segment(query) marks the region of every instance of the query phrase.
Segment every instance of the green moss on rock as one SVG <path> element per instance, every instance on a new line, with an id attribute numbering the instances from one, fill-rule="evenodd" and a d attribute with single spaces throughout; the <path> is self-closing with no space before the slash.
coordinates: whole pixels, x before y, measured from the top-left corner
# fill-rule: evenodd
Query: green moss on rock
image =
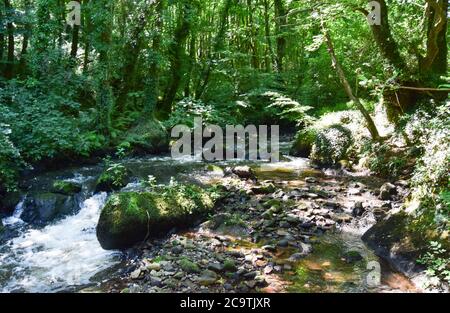
<path id="1" fill-rule="evenodd" d="M 317 135 L 317 130 L 310 128 L 309 128 L 299 131 L 296 136 L 293 144 L 290 151 L 290 154 L 300 157 L 309 157 L 310 154 Z"/>
<path id="2" fill-rule="evenodd" d="M 180 260 L 179 264 L 181 268 L 184 272 L 192 274 L 193 273 L 199 273 L 200 271 L 200 270 L 199 266 L 190 260 L 186 258 L 184 258 Z"/>
<path id="3" fill-rule="evenodd" d="M 164 233 L 175 227 L 188 227 L 200 217 L 207 214 L 214 206 L 214 198 L 211 193 L 196 186 L 190 186 L 178 185 L 173 187 L 166 187 L 167 190 L 151 192 L 125 192 L 112 195 L 102 211 L 97 228 L 97 236 L 100 243 L 104 249 L 122 249 L 127 248 L 147 238 L 155 237 Z"/>
<path id="4" fill-rule="evenodd" d="M 73 195 L 78 193 L 82 191 L 82 185 L 74 182 L 65 181 L 57 180 L 58 181 L 54 181 L 52 188 L 52 192 L 65 195 Z"/>

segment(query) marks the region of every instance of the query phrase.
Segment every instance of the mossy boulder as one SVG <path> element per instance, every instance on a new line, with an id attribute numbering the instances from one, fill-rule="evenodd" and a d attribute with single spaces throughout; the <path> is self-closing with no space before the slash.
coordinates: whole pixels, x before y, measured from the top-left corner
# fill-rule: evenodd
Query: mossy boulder
<path id="1" fill-rule="evenodd" d="M 423 222 L 413 216 L 409 215 L 404 212 L 400 212 L 385 219 L 377 223 L 362 236 L 363 241 L 379 256 L 388 261 L 393 268 L 405 274 L 411 278 L 425 269 L 417 263 L 417 260 L 426 253 L 430 241 L 435 240 L 439 240 L 438 236 L 431 229 L 427 232 L 419 225 Z M 447 240 L 446 250 L 449 251 L 449 245 Z"/>
<path id="2" fill-rule="evenodd" d="M 108 192 L 117 191 L 126 186 L 130 181 L 131 176 L 131 172 L 121 164 L 112 164 L 101 174 L 97 180 L 95 192 Z"/>
<path id="3" fill-rule="evenodd" d="M 175 227 L 182 228 L 190 226 L 201 217 L 207 215 L 215 205 L 215 198 L 212 193 L 199 187 L 190 185 L 178 186 L 172 187 L 165 187 L 165 190 L 161 190 L 149 192 L 128 192 L 118 193 L 111 196 L 101 213 L 97 228 L 97 237 L 101 245 L 105 249 L 124 249 L 143 241 L 147 238 L 156 237 L 164 234 Z"/>
<path id="4" fill-rule="evenodd" d="M 56 180 L 53 183 L 51 192 L 56 193 L 64 195 L 73 195 L 81 192 L 82 190 L 82 185 L 78 183 L 67 181 Z"/>
<path id="5" fill-rule="evenodd" d="M 308 158 L 312 150 L 313 145 L 316 139 L 317 133 L 316 129 L 311 128 L 307 128 L 302 130 L 298 132 L 296 136 L 290 151 L 290 154 L 294 156 Z"/>
<path id="6" fill-rule="evenodd" d="M 347 153 L 352 143 L 352 134 L 350 130 L 340 125 L 333 125 L 323 129 L 318 132 L 311 150 L 310 158 L 315 163 L 321 166 L 328 166 L 337 164 L 339 161 L 347 158 Z"/>
<path id="7" fill-rule="evenodd" d="M 168 151 L 170 138 L 168 133 L 162 124 L 158 121 L 152 118 L 148 118 L 138 123 L 136 127 L 132 128 L 126 135 L 123 139 L 123 142 L 127 142 L 134 153 L 140 154 L 144 154 L 149 153 L 154 154 Z"/>

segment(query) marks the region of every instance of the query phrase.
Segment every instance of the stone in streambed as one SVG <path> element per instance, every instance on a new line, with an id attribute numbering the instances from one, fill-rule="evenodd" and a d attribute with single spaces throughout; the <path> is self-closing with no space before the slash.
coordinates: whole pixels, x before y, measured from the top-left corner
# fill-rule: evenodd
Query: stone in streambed
<path id="1" fill-rule="evenodd" d="M 202 272 L 201 276 L 197 280 L 199 284 L 203 286 L 207 286 L 212 285 L 216 283 L 218 279 L 218 275 L 213 271 L 209 270 L 206 270 Z"/>
<path id="2" fill-rule="evenodd" d="M 101 245 L 105 249 L 126 249 L 148 238 L 156 237 L 164 234 L 174 228 L 181 227 L 187 227 L 197 221 L 199 217 L 204 216 L 214 207 L 215 201 L 210 192 L 199 187 L 195 186 L 183 186 L 185 188 L 175 187 L 167 192 L 125 192 L 112 195 L 106 204 L 101 213 L 97 227 L 97 237 Z"/>
<path id="3" fill-rule="evenodd" d="M 200 270 L 199 266 L 190 260 L 185 258 L 185 259 L 180 260 L 179 264 L 182 270 L 187 273 L 199 273 L 200 271 Z"/>
<path id="4" fill-rule="evenodd" d="M 248 166 L 240 166 L 233 168 L 232 171 L 234 174 L 241 178 L 246 179 L 254 178 L 254 173 L 252 169 Z"/>
<path id="5" fill-rule="evenodd" d="M 23 205 L 23 212 L 21 216 L 21 219 L 28 223 L 39 226 L 43 226 L 56 219 L 64 217 L 64 216 L 77 213 L 80 208 L 78 198 L 74 196 L 66 196 L 61 194 L 51 193 L 32 193 L 27 196 Z"/>
<path id="6" fill-rule="evenodd" d="M 51 191 L 54 193 L 70 196 L 81 192 L 82 190 L 82 185 L 78 183 L 68 181 L 64 181 L 58 180 L 53 182 L 52 189 Z"/>

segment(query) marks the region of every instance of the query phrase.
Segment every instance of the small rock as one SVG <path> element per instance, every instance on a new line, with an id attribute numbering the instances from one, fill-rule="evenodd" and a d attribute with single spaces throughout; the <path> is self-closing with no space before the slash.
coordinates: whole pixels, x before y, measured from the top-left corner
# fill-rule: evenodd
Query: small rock
<path id="1" fill-rule="evenodd" d="M 296 253 L 292 255 L 288 258 L 289 263 L 290 262 L 294 262 L 293 263 L 300 261 L 303 257 L 304 258 L 305 255 L 302 253 Z"/>
<path id="2" fill-rule="evenodd" d="M 131 279 L 132 279 L 136 280 L 141 278 L 141 274 L 142 272 L 140 268 L 138 269 L 137 269 L 130 274 Z"/>
<path id="3" fill-rule="evenodd" d="M 249 166 L 239 166 L 232 169 L 232 172 L 238 176 L 238 177 L 246 179 L 255 177 L 254 176 L 254 174 L 252 170 Z"/>
<path id="4" fill-rule="evenodd" d="M 211 263 L 207 265 L 208 270 L 210 270 L 216 272 L 222 272 L 224 270 L 224 266 L 222 264 L 218 263 Z"/>
<path id="5" fill-rule="evenodd" d="M 348 263 L 354 263 L 363 260 L 363 258 L 361 254 L 357 251 L 348 251 L 343 255 L 343 259 Z"/>
<path id="6" fill-rule="evenodd" d="M 178 246 L 173 247 L 171 250 L 172 253 L 176 255 L 178 255 L 182 253 L 183 251 L 183 247 L 178 245 Z"/>
<path id="7" fill-rule="evenodd" d="M 198 278 L 198 283 L 203 286 L 208 286 L 216 283 L 218 277 L 216 273 L 210 270 L 206 270 L 204 271 L 203 271 L 199 279 Z"/>
<path id="8" fill-rule="evenodd" d="M 306 177 L 305 180 L 306 183 L 315 183 L 317 182 L 316 178 L 312 177 Z"/>
<path id="9" fill-rule="evenodd" d="M 362 216 L 365 210 L 362 202 L 359 201 L 355 203 L 352 209 L 352 215 L 355 217 Z"/>
<path id="10" fill-rule="evenodd" d="M 147 270 L 151 271 L 155 270 L 153 271 L 157 271 L 161 270 L 161 264 L 157 263 L 152 263 L 147 266 Z"/>
<path id="11" fill-rule="evenodd" d="M 285 239 L 281 239 L 283 240 L 278 241 L 277 246 L 282 247 L 287 247 L 289 243 L 289 241 Z"/>
<path id="12" fill-rule="evenodd" d="M 274 269 L 272 265 L 267 265 L 264 269 L 264 274 L 265 274 L 267 275 L 272 273 Z"/>

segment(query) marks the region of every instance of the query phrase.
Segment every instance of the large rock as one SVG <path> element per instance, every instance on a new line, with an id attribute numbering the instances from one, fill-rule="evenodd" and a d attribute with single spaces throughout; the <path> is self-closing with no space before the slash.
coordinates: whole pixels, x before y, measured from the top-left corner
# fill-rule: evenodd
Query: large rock
<path id="1" fill-rule="evenodd" d="M 33 193 L 28 195 L 23 204 L 23 212 L 20 218 L 24 221 L 35 225 L 43 226 L 57 219 L 68 215 L 77 213 L 80 209 L 79 200 L 76 196 L 66 196 L 61 194 L 51 193 Z"/>
<path id="2" fill-rule="evenodd" d="M 169 147 L 169 137 L 168 133 L 162 124 L 158 121 L 154 119 L 150 118 L 149 119 L 145 119 L 138 123 L 136 127 L 132 128 L 126 135 L 123 141 L 129 144 L 131 149 L 138 154 L 143 154 L 152 153 L 154 154 L 168 151 Z"/>
<path id="3" fill-rule="evenodd" d="M 347 158 L 347 152 L 352 143 L 352 135 L 350 130 L 340 125 L 332 125 L 330 127 L 320 130 L 317 135 L 313 144 L 310 156 L 311 160 L 315 163 L 322 166 L 328 166 L 337 164 L 341 160 Z"/>
<path id="4" fill-rule="evenodd" d="M 296 137 L 290 150 L 290 154 L 294 156 L 301 157 L 305 157 L 305 158 L 309 157 L 312 150 L 313 145 L 315 141 L 317 134 L 316 130 L 315 130 L 311 128 L 307 128 L 309 129 L 304 129 L 297 133 Z"/>
<path id="5" fill-rule="evenodd" d="M 111 196 L 101 213 L 97 228 L 97 237 L 101 245 L 105 249 L 124 249 L 129 247 L 148 238 L 155 237 L 164 234 L 175 227 L 184 228 L 190 226 L 201 217 L 206 215 L 214 207 L 214 198 L 211 193 L 196 186 L 179 186 L 175 187 L 165 187 L 167 190 L 156 192 L 127 192 L 115 194 Z"/>
<path id="6" fill-rule="evenodd" d="M 362 236 L 363 241 L 379 256 L 386 260 L 397 270 L 411 277 L 424 269 L 419 267 L 416 261 L 426 250 L 428 242 L 423 233 L 418 231 L 414 231 L 410 226 L 411 222 L 408 216 L 403 213 L 399 213 L 377 223 Z"/>

